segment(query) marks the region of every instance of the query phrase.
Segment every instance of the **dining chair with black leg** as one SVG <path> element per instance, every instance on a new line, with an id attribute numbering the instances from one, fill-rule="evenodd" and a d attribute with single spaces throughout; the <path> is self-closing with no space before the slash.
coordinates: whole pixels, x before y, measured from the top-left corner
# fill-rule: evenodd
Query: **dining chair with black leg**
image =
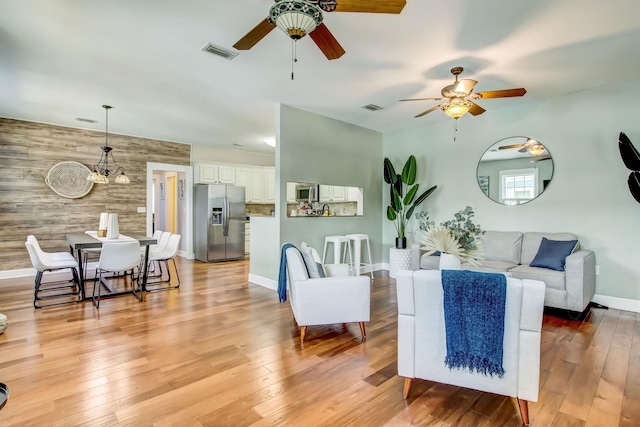
<path id="1" fill-rule="evenodd" d="M 79 279 L 77 260 L 70 253 L 64 252 L 47 253 L 41 249 L 36 238 L 30 235 L 25 244 L 31 260 L 33 267 L 36 271 L 34 287 L 34 300 L 33 304 L 35 308 L 62 304 L 73 303 L 82 301 L 84 294 L 82 285 Z M 48 272 L 60 272 L 64 270 L 70 270 L 72 276 L 71 280 L 66 279 L 43 281 L 44 274 Z M 51 301 L 50 303 L 44 303 L 44 300 Z"/>
<path id="2" fill-rule="evenodd" d="M 108 279 L 115 279 L 117 274 L 121 272 L 126 273 L 121 277 L 126 283 L 126 278 L 129 277 L 131 284 L 131 293 L 135 294 L 138 283 L 138 278 L 141 260 L 140 255 L 140 243 L 136 239 L 131 241 L 115 242 L 107 242 L 103 243 L 99 261 L 96 267 L 96 274 L 94 280 L 92 299 L 96 308 L 99 308 L 101 295 L 101 290 L 103 286 L 107 286 Z M 103 296 L 113 295 L 116 289 L 112 289 L 109 294 Z M 134 273 L 137 269 L 138 274 L 134 279 Z M 114 273 L 109 277 L 107 273 Z M 124 292 L 118 292 L 119 295 Z"/>

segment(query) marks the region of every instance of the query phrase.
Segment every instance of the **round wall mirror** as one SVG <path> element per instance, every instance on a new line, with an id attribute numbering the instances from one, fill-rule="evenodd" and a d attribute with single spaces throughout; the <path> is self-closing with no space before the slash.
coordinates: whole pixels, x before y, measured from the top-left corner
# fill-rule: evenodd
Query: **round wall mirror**
<path id="1" fill-rule="evenodd" d="M 552 179 L 554 167 L 551 155 L 546 147 L 538 141 L 529 137 L 516 136 L 500 140 L 488 148 L 480 159 L 477 169 L 477 178 L 480 188 L 487 197 L 496 202 L 507 205 L 515 205 L 527 203 L 540 195 L 547 187 Z"/>

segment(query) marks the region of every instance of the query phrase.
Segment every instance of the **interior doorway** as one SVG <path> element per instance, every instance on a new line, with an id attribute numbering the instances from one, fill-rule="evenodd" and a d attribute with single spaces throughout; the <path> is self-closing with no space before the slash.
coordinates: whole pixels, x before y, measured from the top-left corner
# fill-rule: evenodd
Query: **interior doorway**
<path id="1" fill-rule="evenodd" d="M 191 166 L 186 166 L 155 163 L 147 163 L 147 206 L 146 210 L 147 220 L 146 233 L 151 236 L 155 230 L 168 231 L 182 236 L 178 254 L 189 259 L 194 259 L 193 246 L 193 176 Z"/>

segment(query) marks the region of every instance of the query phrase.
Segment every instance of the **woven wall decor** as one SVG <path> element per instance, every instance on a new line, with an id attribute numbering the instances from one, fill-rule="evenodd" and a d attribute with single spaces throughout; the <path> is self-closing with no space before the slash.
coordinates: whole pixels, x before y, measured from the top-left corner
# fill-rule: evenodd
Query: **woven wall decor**
<path id="1" fill-rule="evenodd" d="M 89 168 L 82 164 L 74 161 L 64 161 L 55 165 L 49 170 L 45 179 L 45 183 L 57 194 L 66 198 L 81 198 L 90 192 L 94 184 L 92 181 L 88 181 L 87 177 L 91 172 Z"/>

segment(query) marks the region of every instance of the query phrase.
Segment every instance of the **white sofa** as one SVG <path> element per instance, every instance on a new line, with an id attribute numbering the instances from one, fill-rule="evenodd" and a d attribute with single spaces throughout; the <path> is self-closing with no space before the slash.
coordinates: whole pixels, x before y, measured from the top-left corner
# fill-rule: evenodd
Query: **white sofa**
<path id="1" fill-rule="evenodd" d="M 541 330 L 545 287 L 542 282 L 534 280 L 507 278 L 503 347 L 503 365 L 505 373 L 502 378 L 495 376 L 491 377 L 456 369 L 450 370 L 444 363 L 446 352 L 446 336 L 444 320 L 443 293 L 440 271 L 428 270 L 412 271 L 404 270 L 398 272 L 396 280 L 398 312 L 398 375 L 405 377 L 404 398 L 408 396 L 413 379 L 417 378 L 479 390 L 517 398 L 523 423 L 528 424 L 528 401 L 537 401 L 539 387 Z"/>
<path id="2" fill-rule="evenodd" d="M 359 322 L 363 342 L 366 338 L 365 322 L 370 321 L 370 287 L 371 279 L 367 276 L 349 276 L 349 264 L 324 264 L 324 270 L 328 277 L 320 278 L 309 278 L 308 272 L 300 252 L 297 248 L 287 248 L 286 255 L 289 296 L 295 319 L 300 329 L 300 341 L 304 342 L 307 326 Z"/>
<path id="3" fill-rule="evenodd" d="M 546 284 L 545 306 L 582 313 L 586 310 L 595 293 L 595 255 L 593 251 L 579 248 L 579 243 L 573 253 L 565 258 L 565 271 L 558 271 L 546 268 L 534 267 L 529 266 L 537 253 L 543 237 L 552 240 L 566 241 L 571 240 L 578 240 L 576 236 L 570 233 L 559 233 L 487 231 L 481 237 L 484 250 L 484 260 L 479 261 L 480 267 L 476 267 L 470 264 L 463 264 L 463 268 L 488 272 L 509 272 L 512 278 L 542 280 Z M 412 269 L 438 269 L 439 257 L 435 256 L 425 256 L 420 249 L 420 244 L 412 245 Z"/>

